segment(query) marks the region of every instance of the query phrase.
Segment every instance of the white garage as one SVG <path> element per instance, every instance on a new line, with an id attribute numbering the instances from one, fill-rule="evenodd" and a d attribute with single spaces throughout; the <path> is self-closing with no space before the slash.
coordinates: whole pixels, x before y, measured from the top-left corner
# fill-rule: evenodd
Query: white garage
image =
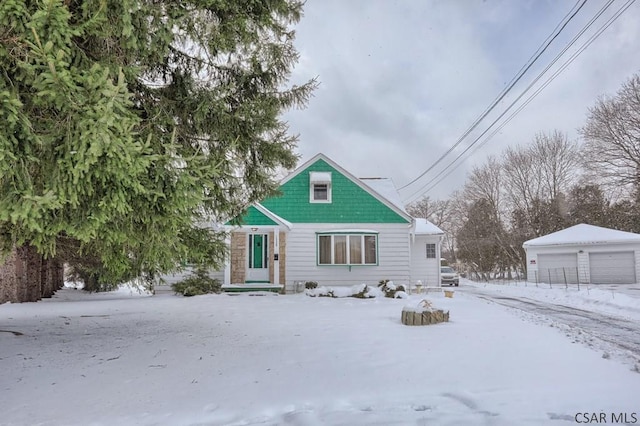
<path id="1" fill-rule="evenodd" d="M 640 234 L 626 232 L 584 224 L 580 224 L 560 231 L 527 241 L 522 245 L 526 252 L 527 270 L 527 278 L 528 282 L 572 284 L 578 283 L 605 284 L 630 284 L 638 282 L 640 275 Z"/>

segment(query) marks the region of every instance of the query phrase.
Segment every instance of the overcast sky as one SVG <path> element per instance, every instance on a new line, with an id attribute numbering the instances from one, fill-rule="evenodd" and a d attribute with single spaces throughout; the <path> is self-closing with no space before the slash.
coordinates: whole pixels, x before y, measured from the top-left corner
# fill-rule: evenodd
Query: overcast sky
<path id="1" fill-rule="evenodd" d="M 453 145 L 505 87 L 575 5 L 576 0 L 307 0 L 302 20 L 296 27 L 296 44 L 301 56 L 291 80 L 295 83 L 317 76 L 320 84 L 306 109 L 285 114 L 292 131 L 300 134 L 298 149 L 302 163 L 321 151 L 358 177 L 391 177 L 399 188 L 418 176 Z M 462 186 L 466 175 L 474 165 L 482 165 L 489 155 L 499 155 L 507 146 L 526 145 L 540 132 L 563 131 L 572 139 L 578 139 L 578 128 L 584 124 L 588 110 L 602 94 L 615 94 L 623 82 L 640 70 L 640 2 L 636 2 L 493 138 L 467 156 L 461 165 L 439 184 L 424 194 L 434 199 L 443 199 Z M 588 0 L 586 4 L 509 95 L 465 142 L 437 168 L 400 193 L 408 201 L 420 196 L 437 174 L 479 135 L 567 45 L 607 2 L 603 0 Z M 596 22 L 540 81 L 529 94 L 538 87 L 627 1 L 616 0 Z"/>

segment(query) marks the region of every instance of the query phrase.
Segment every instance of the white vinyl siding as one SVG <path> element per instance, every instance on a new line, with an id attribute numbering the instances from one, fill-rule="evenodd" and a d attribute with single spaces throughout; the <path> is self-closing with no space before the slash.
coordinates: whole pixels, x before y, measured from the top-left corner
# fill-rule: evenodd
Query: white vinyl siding
<path id="1" fill-rule="evenodd" d="M 411 286 L 416 285 L 419 280 L 423 286 L 440 286 L 440 255 L 439 251 L 438 236 L 424 235 L 417 235 L 412 245 L 411 256 Z M 425 253 L 426 248 L 430 244 L 435 245 L 435 258 L 428 258 Z"/>
<path id="2" fill-rule="evenodd" d="M 341 229 L 349 229 L 351 234 L 356 234 L 360 228 L 365 238 L 363 247 L 366 263 L 375 263 L 376 259 L 378 264 L 324 265 L 319 265 L 317 245 L 328 244 L 327 240 L 323 243 L 319 236 L 330 235 L 332 231 L 336 229 L 336 224 L 306 224 L 296 223 L 294 228 L 287 234 L 286 252 L 287 284 L 292 284 L 298 281 L 315 281 L 322 285 L 329 286 L 352 285 L 364 283 L 376 286 L 381 279 L 390 279 L 399 284 L 408 283 L 410 276 L 410 259 L 409 236 L 407 224 L 339 224 Z M 366 245 L 371 242 L 369 229 L 377 231 L 377 260 L 371 251 L 366 249 Z M 352 247 L 345 245 L 346 253 L 350 254 Z"/>
<path id="3" fill-rule="evenodd" d="M 625 252 L 603 252 L 589 253 L 589 266 L 591 283 L 596 284 L 631 284 L 636 282 L 635 267 L 635 254 L 632 250 Z"/>

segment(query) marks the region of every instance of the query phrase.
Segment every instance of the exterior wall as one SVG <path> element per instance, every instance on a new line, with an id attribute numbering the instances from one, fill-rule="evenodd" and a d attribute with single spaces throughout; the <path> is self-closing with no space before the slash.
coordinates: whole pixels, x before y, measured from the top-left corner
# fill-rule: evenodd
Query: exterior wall
<path id="1" fill-rule="evenodd" d="M 590 274 L 589 253 L 617 252 L 622 251 L 635 251 L 635 263 L 636 277 L 640 277 L 640 244 L 636 243 L 608 243 L 606 244 L 559 245 L 549 246 L 535 246 L 526 248 L 527 266 L 527 281 L 532 282 L 536 282 L 536 278 L 538 271 L 538 254 L 576 253 L 578 258 L 578 274 L 580 283 L 591 283 Z"/>
<path id="2" fill-rule="evenodd" d="M 279 231 L 278 236 L 279 241 L 278 256 L 278 269 L 279 275 L 276 283 L 275 276 L 276 264 L 274 256 L 275 250 L 275 244 L 274 231 L 268 232 L 269 238 L 269 248 L 268 246 L 269 254 L 269 282 L 275 284 L 286 284 L 286 233 L 282 231 Z"/>
<path id="3" fill-rule="evenodd" d="M 408 284 L 411 278 L 409 229 L 407 224 L 296 224 L 288 234 L 286 244 L 286 285 L 291 286 L 297 281 L 316 281 L 320 285 L 332 286 L 353 285 L 364 283 L 376 286 L 381 279 L 388 279 L 400 284 Z M 316 232 L 324 232 L 347 228 L 354 231 L 359 230 L 378 230 L 378 266 L 317 265 L 317 247 Z"/>
<path id="4" fill-rule="evenodd" d="M 411 247 L 411 285 L 415 285 L 419 279 L 424 286 L 440 286 L 440 238 L 436 235 L 417 235 L 413 240 Z M 426 244 L 436 244 L 436 258 L 426 258 Z"/>
<path id="5" fill-rule="evenodd" d="M 162 280 L 168 285 L 176 283 L 188 277 L 192 274 L 193 270 L 192 268 L 186 268 L 182 271 L 170 274 L 162 275 Z M 219 279 L 220 283 L 224 283 L 224 270 L 218 271 L 211 270 L 209 272 L 209 276 L 214 279 Z"/>
<path id="6" fill-rule="evenodd" d="M 279 197 L 272 197 L 262 201 L 263 206 L 284 219 L 293 223 L 360 223 L 401 223 L 408 224 L 407 219 L 401 216 L 323 160 L 318 160 L 312 164 L 281 186 L 280 191 L 284 194 Z M 309 171 L 331 172 L 332 176 L 331 189 L 331 203 L 313 203 L 309 202 L 310 190 Z"/>
<path id="7" fill-rule="evenodd" d="M 279 231 L 279 240 L 280 244 L 279 251 L 279 283 L 275 284 L 286 284 L 286 267 L 287 261 L 286 256 L 287 238 L 287 234 L 283 231 Z"/>
<path id="8" fill-rule="evenodd" d="M 246 256 L 247 246 L 246 233 L 242 232 L 232 232 L 231 235 L 230 261 L 231 273 L 231 283 L 235 284 L 244 283 L 246 276 Z"/>

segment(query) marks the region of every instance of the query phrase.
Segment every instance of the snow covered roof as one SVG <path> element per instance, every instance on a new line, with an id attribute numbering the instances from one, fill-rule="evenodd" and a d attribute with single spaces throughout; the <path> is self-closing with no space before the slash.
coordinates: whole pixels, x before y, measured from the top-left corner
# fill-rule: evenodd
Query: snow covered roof
<path id="1" fill-rule="evenodd" d="M 407 213 L 405 209 L 404 203 L 403 203 L 392 179 L 388 178 L 359 178 L 363 182 L 377 193 L 386 199 L 403 212 Z"/>
<path id="2" fill-rule="evenodd" d="M 607 228 L 584 224 L 579 224 L 544 236 L 529 240 L 523 243 L 524 248 L 536 246 L 578 245 L 591 244 L 624 243 L 629 243 L 636 242 L 640 244 L 640 234 L 631 233 Z"/>
<path id="3" fill-rule="evenodd" d="M 419 235 L 445 235 L 444 231 L 442 230 L 434 224 L 427 220 L 423 218 L 415 218 L 415 227 L 414 234 Z"/>

